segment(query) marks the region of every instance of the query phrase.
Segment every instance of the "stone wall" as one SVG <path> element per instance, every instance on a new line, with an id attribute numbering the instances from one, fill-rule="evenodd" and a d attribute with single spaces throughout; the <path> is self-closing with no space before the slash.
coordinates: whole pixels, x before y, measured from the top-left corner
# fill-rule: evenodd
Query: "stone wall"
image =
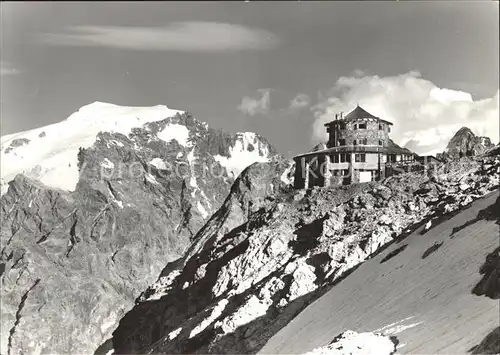
<path id="1" fill-rule="evenodd" d="M 379 145 L 379 140 L 383 140 L 385 146 L 387 146 L 387 142 L 389 138 L 389 125 L 383 122 L 379 122 L 383 129 L 379 131 L 379 123 L 375 120 L 365 120 L 361 119 L 354 121 L 341 121 L 343 120 L 334 121 L 328 129 L 329 133 L 329 140 L 327 146 L 330 147 L 338 146 L 338 139 L 346 139 L 346 145 L 353 145 L 353 140 L 367 138 L 367 145 Z M 355 125 L 359 124 L 363 123 L 367 125 L 367 129 L 355 129 Z M 340 129 L 341 124 L 345 124 L 345 129 Z M 337 139 L 335 141 L 335 134 Z"/>

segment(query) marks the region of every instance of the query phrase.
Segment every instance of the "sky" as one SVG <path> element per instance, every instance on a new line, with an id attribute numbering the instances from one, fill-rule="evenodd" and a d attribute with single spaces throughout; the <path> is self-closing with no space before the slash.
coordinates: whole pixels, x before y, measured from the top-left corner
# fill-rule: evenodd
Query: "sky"
<path id="1" fill-rule="evenodd" d="M 98 101 L 129 106 L 152 106 L 162 104 L 174 109 L 186 110 L 212 127 L 232 132 L 252 131 L 264 136 L 283 154 L 291 156 L 310 150 L 313 145 L 326 139 L 323 123 L 333 120 L 335 113 L 351 111 L 358 104 L 371 113 L 394 123 L 392 138 L 420 154 L 435 153 L 444 149 L 448 140 L 461 126 L 469 126 L 476 134 L 490 136 L 495 143 L 499 140 L 498 90 L 499 86 L 499 5 L 497 1 L 400 1 L 313 2 L 306 1 L 290 2 L 77 2 L 4 2 L 0 3 L 1 69 L 1 135 L 27 130 L 63 120 L 83 106 Z"/>

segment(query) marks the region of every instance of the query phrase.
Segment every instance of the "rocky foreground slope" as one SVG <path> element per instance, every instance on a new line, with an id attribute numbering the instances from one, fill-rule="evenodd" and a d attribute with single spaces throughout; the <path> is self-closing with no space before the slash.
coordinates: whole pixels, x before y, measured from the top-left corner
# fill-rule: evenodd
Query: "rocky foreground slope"
<path id="1" fill-rule="evenodd" d="M 278 354 L 303 353 L 328 343 L 335 335 L 349 328 L 357 332 L 377 333 L 383 336 L 397 338 L 397 354 L 500 354 L 499 321 L 500 307 L 498 296 L 500 289 L 499 239 L 500 199 L 499 192 L 495 191 L 434 223 L 432 228 L 426 229 L 424 224 L 365 262 L 343 281 L 330 289 L 272 337 L 260 351 L 261 354 Z M 380 354 L 377 350 L 371 354 Z"/>
<path id="2" fill-rule="evenodd" d="M 267 161 L 275 157 L 275 150 L 265 139 L 252 133 L 230 134 L 210 128 L 187 113 L 170 110 L 164 106 L 149 108 L 128 108 L 99 102 L 85 107 L 63 122 L 33 130 L 3 137 L 1 150 L 3 194 L 0 200 L 1 232 L 0 268 L 2 301 L 1 314 L 1 354 L 28 353 L 91 353 L 109 337 L 120 319 L 143 290 L 155 281 L 166 263 L 180 257 L 209 217 L 222 205 L 235 178 L 243 168 L 256 161 Z"/>
<path id="3" fill-rule="evenodd" d="M 474 160 L 464 160 L 447 164 L 438 171 L 428 175 L 406 174 L 390 177 L 379 183 L 368 183 L 351 186 L 303 191 L 283 191 L 266 196 L 260 193 L 253 196 L 252 189 L 241 190 L 241 186 L 268 186 L 277 176 L 272 165 L 264 163 L 254 164 L 242 173 L 221 207 L 195 237 L 195 242 L 183 258 L 167 265 L 160 277 L 137 301 L 136 306 L 126 314 L 113 334 L 113 343 L 116 354 L 149 353 L 247 353 L 260 351 L 269 339 L 299 314 L 306 306 L 326 292 L 328 287 L 339 282 L 363 262 L 382 250 L 389 243 L 421 226 L 424 232 L 432 229 L 444 218 L 448 217 L 499 187 L 500 156 L 493 155 Z M 324 342 L 304 349 L 286 348 L 286 353 L 308 352 L 326 344 Z M 345 328 L 334 334 L 328 340 L 350 328 Z M 395 253 L 405 250 L 402 245 Z M 270 352 L 282 351 L 275 347 Z"/>

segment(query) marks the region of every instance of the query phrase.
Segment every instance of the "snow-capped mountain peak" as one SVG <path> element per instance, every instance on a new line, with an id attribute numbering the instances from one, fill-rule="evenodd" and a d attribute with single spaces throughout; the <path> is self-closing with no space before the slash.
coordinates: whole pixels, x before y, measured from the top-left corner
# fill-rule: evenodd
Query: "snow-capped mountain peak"
<path id="1" fill-rule="evenodd" d="M 163 104 L 149 107 L 122 106 L 97 101 L 81 108 L 63 121 L 43 127 L 1 137 L 1 191 L 3 195 L 8 190 L 8 182 L 13 180 L 16 175 L 21 173 L 30 178 L 38 180 L 47 186 L 73 192 L 79 179 L 78 160 L 78 150 L 88 148 L 96 142 L 99 132 L 120 133 L 127 136 L 135 129 L 143 127 L 152 140 L 160 140 L 168 143 L 174 139 L 181 147 L 193 150 L 195 143 L 202 150 L 206 149 L 221 166 L 225 168 L 229 176 L 234 179 L 248 166 L 256 162 L 266 162 L 276 153 L 273 147 L 262 137 L 252 132 L 242 132 L 231 136 L 224 133 L 220 134 L 209 128 L 207 124 L 193 119 L 174 119 L 175 116 L 185 114 L 184 111 L 171 109 Z M 154 132 L 151 131 L 152 123 L 169 120 L 166 124 L 155 125 Z M 191 157 L 189 164 L 193 163 L 195 159 Z M 142 148 L 134 145 L 138 149 Z"/>
<path id="2" fill-rule="evenodd" d="M 133 128 L 140 127 L 147 123 L 163 120 L 184 111 L 174 110 L 162 105 L 150 107 L 142 107 L 120 106 L 108 103 L 95 102 L 81 108 L 63 121 L 40 128 L 4 136 L 1 139 L 1 177 L 2 195 L 7 189 L 7 183 L 20 173 L 39 180 L 47 186 L 73 191 L 78 180 L 77 155 L 80 148 L 88 148 L 96 141 L 98 132 L 115 132 L 127 135 Z"/>
<path id="3" fill-rule="evenodd" d="M 88 124 L 96 124 L 109 125 L 118 121 L 121 123 L 126 123 L 120 121 L 126 121 L 130 120 L 144 123 L 156 121 L 175 115 L 177 112 L 181 113 L 184 111 L 173 110 L 164 105 L 148 106 L 143 107 L 139 106 L 121 106 L 109 103 L 96 101 L 96 102 L 83 106 L 76 112 L 70 115 L 66 120 L 74 122 L 78 121 L 82 122 L 84 121 Z"/>

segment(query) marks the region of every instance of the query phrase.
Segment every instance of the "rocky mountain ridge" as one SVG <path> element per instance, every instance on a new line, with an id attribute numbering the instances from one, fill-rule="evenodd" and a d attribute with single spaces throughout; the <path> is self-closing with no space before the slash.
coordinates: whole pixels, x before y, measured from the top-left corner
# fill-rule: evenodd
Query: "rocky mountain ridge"
<path id="1" fill-rule="evenodd" d="M 165 264 L 182 256 L 198 231 L 225 200 L 235 178 L 243 168 L 257 161 L 268 161 L 277 158 L 276 151 L 264 138 L 252 133 L 231 134 L 210 128 L 187 113 L 168 110 L 164 106 L 149 108 L 129 108 L 99 103 L 84 108 L 62 123 L 2 138 L 2 163 L 13 161 L 18 163 L 2 171 L 3 182 L 9 183 L 0 200 L 2 249 L 0 255 L 2 300 L 1 329 L 1 354 L 26 353 L 91 353 L 108 338 L 122 315 L 132 306 L 134 301 L 158 276 Z M 58 144 L 57 133 L 67 138 Z M 73 140 L 70 146 L 63 144 L 68 140 Z"/>
<path id="2" fill-rule="evenodd" d="M 485 153 L 489 149 L 493 147 L 493 145 L 489 137 L 477 136 L 467 127 L 461 127 L 450 140 L 445 150 L 442 154 L 438 154 L 438 159 L 447 160 L 459 159 L 463 157 L 467 157 L 476 156 Z"/>
<path id="3" fill-rule="evenodd" d="M 465 207 L 475 200 L 499 187 L 500 156 L 494 155 L 467 161 L 448 163 L 430 176 L 412 173 L 390 177 L 379 183 L 369 183 L 329 189 L 316 188 L 308 191 L 282 191 L 268 196 L 245 216 L 238 189 L 233 189 L 223 205 L 194 239 L 193 245 L 183 258 L 167 266 L 159 279 L 138 299 L 135 307 L 124 316 L 113 336 L 113 343 L 116 354 L 142 353 L 254 353 L 263 347 L 268 339 L 294 318 L 304 307 L 323 293 L 326 286 L 337 283 L 365 260 L 375 254 L 394 239 L 409 232 L 418 225 L 425 225 L 425 230 L 430 230 L 441 219 Z M 261 172 L 274 170 L 264 162 L 247 168 L 239 178 L 257 179 L 255 186 L 269 185 L 276 175 Z"/>

